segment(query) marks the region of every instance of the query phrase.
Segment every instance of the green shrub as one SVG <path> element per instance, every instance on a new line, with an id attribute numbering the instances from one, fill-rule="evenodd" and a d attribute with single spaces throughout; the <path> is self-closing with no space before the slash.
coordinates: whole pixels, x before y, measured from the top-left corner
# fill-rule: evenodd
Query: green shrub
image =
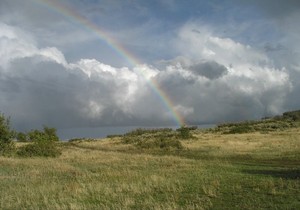
<path id="1" fill-rule="evenodd" d="M 43 131 L 38 130 L 34 130 L 30 131 L 27 135 L 28 135 L 29 141 L 59 141 L 59 139 L 56 133 L 56 129 L 55 128 L 51 128 L 44 126 Z"/>
<path id="2" fill-rule="evenodd" d="M 123 135 L 122 134 L 122 139 L 123 143 L 129 144 L 132 143 L 136 143 L 140 141 L 149 139 L 165 137 L 167 138 L 171 138 L 176 137 L 176 133 L 170 128 L 149 129 L 144 129 L 138 128 L 138 129 L 131 131 Z"/>
<path id="3" fill-rule="evenodd" d="M 159 139 L 159 147 L 163 149 L 175 148 L 176 149 L 183 149 L 183 147 L 181 143 L 178 139 L 168 139 L 162 138 L 164 139 Z"/>
<path id="4" fill-rule="evenodd" d="M 10 119 L 5 117 L 3 114 L 0 114 L 0 155 L 8 155 L 12 153 L 15 149 L 15 145 L 13 141 L 12 140 L 15 134 L 13 130 L 11 130 L 10 125 Z"/>
<path id="5" fill-rule="evenodd" d="M 56 133 L 56 129 L 55 128 L 51 128 L 44 126 L 43 131 L 37 130 L 33 130 L 31 131 L 27 134 L 28 138 L 32 143 L 19 148 L 17 152 L 18 155 L 24 157 L 42 156 L 45 157 L 55 157 L 61 154 L 60 150 L 59 150 L 56 142 L 60 140 L 59 139 Z"/>
<path id="6" fill-rule="evenodd" d="M 56 129 L 55 128 L 51 128 L 46 126 L 45 125 L 43 129 L 44 131 L 44 132 L 48 137 L 51 141 L 59 141 L 59 139 L 56 133 Z"/>
<path id="7" fill-rule="evenodd" d="M 125 136 L 133 136 L 142 135 L 148 132 L 147 131 L 146 129 L 138 128 L 136 129 L 131 131 L 125 134 Z"/>
<path id="8" fill-rule="evenodd" d="M 74 139 L 69 139 L 68 141 L 69 143 L 74 142 L 81 142 L 87 140 L 84 138 L 72 138 Z"/>
<path id="9" fill-rule="evenodd" d="M 224 134 L 237 134 L 248 133 L 253 131 L 253 128 L 251 126 L 245 125 L 238 125 L 240 126 L 232 127 L 228 132 L 224 132 Z"/>
<path id="10" fill-rule="evenodd" d="M 163 128 L 159 129 L 137 129 L 127 133 L 126 134 L 122 136 L 122 142 L 126 144 L 132 144 L 139 148 L 148 149 L 182 149 L 183 147 L 181 143 L 178 139 L 178 134 L 170 128 Z"/>
<path id="11" fill-rule="evenodd" d="M 15 143 L 11 141 L 12 142 L 6 142 L 0 141 L 0 155 L 8 156 L 12 155 L 15 151 L 16 147 L 15 148 Z"/>
<path id="12" fill-rule="evenodd" d="M 179 132 L 179 138 L 184 139 L 188 139 L 193 137 L 191 133 L 190 132 L 191 129 L 188 127 L 183 126 L 180 128 L 176 130 Z"/>
<path id="13" fill-rule="evenodd" d="M 22 157 L 32 157 L 36 156 L 45 157 L 56 157 L 60 155 L 61 153 L 61 152 L 58 148 L 55 142 L 47 141 L 43 141 L 45 142 L 35 142 L 31 143 L 19 148 L 19 149 L 17 152 L 18 155 Z"/>
<path id="14" fill-rule="evenodd" d="M 283 113 L 283 118 L 285 119 L 289 119 L 293 121 L 300 121 L 300 110 L 296 110 L 298 111 L 292 111 Z"/>
<path id="15" fill-rule="evenodd" d="M 138 128 L 136 129 L 131 131 L 123 135 L 126 136 L 138 136 L 146 134 L 155 134 L 164 133 L 168 133 L 174 131 L 170 128 L 165 128 L 149 129 Z"/>
<path id="16" fill-rule="evenodd" d="M 19 142 L 27 142 L 28 141 L 28 137 L 27 134 L 23 133 L 24 132 L 21 132 L 17 133 L 16 137 Z"/>

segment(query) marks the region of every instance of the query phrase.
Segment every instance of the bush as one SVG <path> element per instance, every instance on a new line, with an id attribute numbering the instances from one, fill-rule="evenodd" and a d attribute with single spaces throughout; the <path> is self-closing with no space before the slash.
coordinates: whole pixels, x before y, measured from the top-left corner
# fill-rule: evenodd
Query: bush
<path id="1" fill-rule="evenodd" d="M 286 119 L 290 119 L 294 121 L 300 121 L 300 110 L 296 110 L 298 111 L 292 111 L 283 113 L 283 118 Z"/>
<path id="2" fill-rule="evenodd" d="M 45 126 L 42 131 L 37 130 L 33 130 L 31 131 L 27 134 L 28 138 L 32 143 L 24 146 L 20 148 L 19 149 L 17 153 L 19 156 L 28 157 L 38 156 L 49 157 L 55 157 L 61 154 L 60 150 L 58 149 L 57 144 L 56 142 L 60 140 L 59 139 L 56 133 L 56 129 L 54 128 L 50 128 Z"/>
<path id="3" fill-rule="evenodd" d="M 10 122 L 9 118 L 7 118 L 2 114 L 0 114 L 0 155 L 8 155 L 12 153 L 15 149 L 15 145 L 13 141 L 12 140 L 14 136 L 14 131 L 10 129 Z"/>
<path id="4" fill-rule="evenodd" d="M 129 132 L 122 136 L 122 142 L 126 144 L 132 144 L 139 148 L 148 149 L 182 149 L 183 147 L 181 143 L 178 139 L 178 137 L 177 133 L 170 128 L 164 128 L 160 129 L 137 129 Z"/>
<path id="5" fill-rule="evenodd" d="M 224 132 L 224 134 L 238 134 L 249 133 L 254 131 L 252 127 L 247 125 L 238 125 L 240 126 L 232 127 L 228 132 Z"/>
<path id="6" fill-rule="evenodd" d="M 59 141 L 59 139 L 56 133 L 56 129 L 55 128 L 51 128 L 46 126 L 45 125 L 43 129 L 45 134 L 46 135 L 48 135 L 46 136 L 50 139 L 48 140 L 55 141 Z"/>
<path id="7" fill-rule="evenodd" d="M 174 131 L 170 128 L 165 128 L 149 129 L 138 128 L 136 129 L 131 131 L 123 135 L 126 136 L 140 136 L 146 134 L 155 134 L 164 133 L 168 133 Z"/>
<path id="8" fill-rule="evenodd" d="M 191 133 L 190 132 L 191 129 L 188 127 L 183 126 L 180 128 L 176 130 L 179 131 L 179 138 L 184 139 L 188 139 L 193 137 Z"/>
<path id="9" fill-rule="evenodd" d="M 61 153 L 61 152 L 57 147 L 56 142 L 46 141 L 44 142 L 36 142 L 29 144 L 26 145 L 20 148 L 19 149 L 17 152 L 18 155 L 24 157 L 32 157 L 36 156 L 45 157 L 56 157 L 60 155 Z"/>
<path id="10" fill-rule="evenodd" d="M 56 129 L 55 128 L 51 128 L 44 126 L 43 131 L 37 130 L 33 130 L 28 133 L 28 135 L 29 141 L 33 141 L 31 142 L 38 141 L 59 141 L 59 139 L 56 133 Z"/>
<path id="11" fill-rule="evenodd" d="M 8 156 L 15 152 L 15 146 L 14 142 L 10 141 L 12 142 L 6 142 L 0 141 L 0 155 Z"/>
<path id="12" fill-rule="evenodd" d="M 24 132 L 20 132 L 16 134 L 18 135 L 16 137 L 18 141 L 23 142 L 27 142 L 28 141 L 28 137 L 27 134 L 23 133 Z"/>

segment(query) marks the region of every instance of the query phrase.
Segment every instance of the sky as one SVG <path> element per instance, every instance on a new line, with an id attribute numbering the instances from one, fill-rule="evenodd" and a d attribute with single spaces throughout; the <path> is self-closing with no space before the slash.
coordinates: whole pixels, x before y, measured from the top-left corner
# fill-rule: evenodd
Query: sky
<path id="1" fill-rule="evenodd" d="M 11 118 L 11 124 L 18 130 L 23 131 L 38 128 L 44 125 L 62 129 L 109 126 L 161 126 L 185 124 L 216 124 L 230 121 L 253 120 L 300 108 L 300 23 L 300 1 L 294 0 L 157 0 L 0 0 L 0 111 Z"/>

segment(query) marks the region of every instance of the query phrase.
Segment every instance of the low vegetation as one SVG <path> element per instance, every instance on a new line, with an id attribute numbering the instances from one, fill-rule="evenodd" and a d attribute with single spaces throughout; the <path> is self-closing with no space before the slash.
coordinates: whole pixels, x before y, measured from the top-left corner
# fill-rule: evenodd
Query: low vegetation
<path id="1" fill-rule="evenodd" d="M 59 139 L 56 133 L 56 129 L 44 126 L 43 131 L 37 130 L 33 130 L 23 135 L 25 135 L 26 142 L 27 141 L 32 142 L 19 148 L 17 152 L 17 155 L 23 157 L 32 157 L 36 156 L 47 157 L 56 157 L 60 155 L 61 153 L 60 149 L 58 148 L 57 143 Z"/>
<path id="2" fill-rule="evenodd" d="M 139 148 L 148 149 L 181 149 L 182 147 L 181 143 L 180 142 L 177 138 L 177 133 L 175 132 L 171 129 L 165 128 L 167 129 L 154 129 L 150 130 L 144 129 L 137 129 L 125 134 L 121 138 L 122 143 L 129 144 L 131 144 Z"/>
<path id="3" fill-rule="evenodd" d="M 21 158 L 17 156 L 0 156 L 0 209 L 223 209 L 299 209 L 300 203 L 300 132 L 299 119 L 290 114 L 273 119 L 265 119 L 261 121 L 222 125 L 212 129 L 188 129 L 189 139 L 182 136 L 181 130 L 163 129 L 148 130 L 138 129 L 123 135 L 118 135 L 99 140 L 91 139 L 74 139 L 66 143 L 54 141 L 61 148 L 61 155 L 54 158 L 35 157 L 31 158 Z M 32 143 L 16 142 L 16 148 L 21 148 Z M 244 126 L 246 130 L 232 132 Z M 261 128 L 265 127 L 270 129 L 265 131 Z M 26 134 L 27 142 L 30 135 Z M 282 126 L 285 122 L 289 126 Z M 41 133 L 47 133 L 44 129 Z"/>
<path id="4" fill-rule="evenodd" d="M 14 132 L 10 127 L 10 122 L 9 118 L 7 118 L 2 114 L 0 114 L 0 155 L 9 155 L 14 151 L 15 147 L 14 143 L 12 140 L 14 136 Z"/>
<path id="5" fill-rule="evenodd" d="M 292 111 L 290 112 L 285 112 L 282 116 L 278 116 L 271 118 L 265 118 L 261 120 L 255 121 L 248 121 L 237 123 L 227 123 L 218 125 L 215 129 L 211 129 L 211 131 L 223 133 L 221 134 L 232 134 L 258 132 L 264 133 L 268 132 L 277 131 L 282 131 L 291 128 L 299 127 L 300 117 L 300 111 Z"/>
<path id="6" fill-rule="evenodd" d="M 38 130 L 33 130 L 27 133 L 28 134 L 20 132 L 18 133 L 10 128 L 9 118 L 7 118 L 2 114 L 0 117 L 0 155 L 8 156 L 31 157 L 37 156 L 46 157 L 55 157 L 60 156 L 61 152 L 58 146 L 57 146 L 59 139 L 56 133 L 56 129 L 45 126 L 42 131 Z M 14 140 L 15 139 L 21 142 L 29 142 L 16 148 Z"/>

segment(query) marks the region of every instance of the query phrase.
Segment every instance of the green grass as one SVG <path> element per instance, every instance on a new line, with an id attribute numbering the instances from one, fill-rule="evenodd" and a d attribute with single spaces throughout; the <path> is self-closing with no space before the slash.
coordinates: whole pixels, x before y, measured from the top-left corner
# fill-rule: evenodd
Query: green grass
<path id="1" fill-rule="evenodd" d="M 62 155 L 55 158 L 36 158 L 0 157 L 0 209 L 299 209 L 300 205 L 300 128 L 295 127 L 280 130 L 265 132 L 254 131 L 250 133 L 224 135 L 220 132 L 210 132 L 206 130 L 192 130 L 193 138 L 181 140 L 176 137 L 175 131 L 165 130 L 147 132 L 131 133 L 131 139 L 124 140 L 123 136 L 114 136 L 100 141 L 94 140 L 79 140 L 61 144 Z M 165 148 L 149 143 L 161 138 L 168 139 L 173 143 L 179 140 L 181 148 L 171 147 Z M 142 148 L 141 143 L 148 142 L 150 146 Z"/>

